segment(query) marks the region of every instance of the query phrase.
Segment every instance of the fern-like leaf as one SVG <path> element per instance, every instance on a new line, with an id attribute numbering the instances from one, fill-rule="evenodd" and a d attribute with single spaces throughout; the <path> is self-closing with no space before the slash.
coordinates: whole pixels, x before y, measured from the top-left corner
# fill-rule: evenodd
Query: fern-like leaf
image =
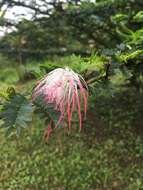
<path id="1" fill-rule="evenodd" d="M 29 102 L 23 95 L 19 94 L 15 94 L 15 95 L 10 98 L 10 99 L 5 102 L 2 108 L 0 115 L 0 117 L 3 122 L 1 126 L 1 127 L 6 128 L 6 131 L 7 135 L 13 131 L 15 128 L 17 132 L 19 135 L 21 128 L 26 128 L 28 124 L 32 119 L 33 108 L 32 103 Z"/>

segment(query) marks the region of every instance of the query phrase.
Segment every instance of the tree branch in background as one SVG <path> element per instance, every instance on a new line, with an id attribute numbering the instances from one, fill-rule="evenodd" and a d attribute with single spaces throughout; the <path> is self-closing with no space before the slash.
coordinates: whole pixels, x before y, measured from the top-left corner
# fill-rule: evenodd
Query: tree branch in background
<path id="1" fill-rule="evenodd" d="M 105 80 L 107 80 L 109 76 L 109 72 L 110 66 L 112 64 L 109 63 L 105 65 L 106 69 L 105 67 L 106 71 L 105 72 Z"/>

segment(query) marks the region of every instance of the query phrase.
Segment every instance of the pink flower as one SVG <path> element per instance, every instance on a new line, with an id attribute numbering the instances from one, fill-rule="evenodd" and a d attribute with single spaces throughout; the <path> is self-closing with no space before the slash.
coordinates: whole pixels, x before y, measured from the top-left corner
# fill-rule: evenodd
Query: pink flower
<path id="1" fill-rule="evenodd" d="M 80 129 L 82 128 L 82 122 L 81 105 L 83 102 L 84 110 L 84 114 L 86 117 L 87 104 L 88 92 L 88 88 L 86 83 L 82 76 L 76 73 L 72 70 L 68 68 L 62 69 L 63 68 L 58 68 L 49 73 L 38 83 L 34 89 L 33 94 L 33 99 L 34 101 L 37 97 L 42 96 L 45 103 L 45 104 L 50 105 L 52 104 L 54 106 L 53 109 L 61 113 L 60 114 L 58 121 L 55 126 L 56 128 L 61 122 L 61 121 L 67 117 L 69 129 L 70 129 L 71 125 L 72 115 L 74 111 L 77 111 L 78 113 Z"/>

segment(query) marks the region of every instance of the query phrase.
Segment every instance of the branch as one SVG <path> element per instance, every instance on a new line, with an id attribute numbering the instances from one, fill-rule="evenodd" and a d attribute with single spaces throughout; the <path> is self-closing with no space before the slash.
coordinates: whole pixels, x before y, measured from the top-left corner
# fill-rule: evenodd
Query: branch
<path id="1" fill-rule="evenodd" d="M 107 65 L 106 63 L 106 67 L 105 80 L 107 80 L 109 76 L 110 63 L 108 63 Z"/>
<path id="2" fill-rule="evenodd" d="M 52 4 L 49 2 L 50 3 L 46 2 L 47 4 L 47 10 L 41 10 L 40 7 L 33 6 L 29 4 L 24 3 L 24 1 L 19 1 L 11 0 L 9 3 L 9 4 L 11 7 L 14 6 L 19 6 L 27 8 L 32 10 L 35 11 L 36 15 L 38 12 L 39 14 L 48 15 L 52 15 L 50 13 L 51 9 L 52 8 L 48 9 L 48 5 Z M 37 6 L 39 6 L 38 3 Z"/>

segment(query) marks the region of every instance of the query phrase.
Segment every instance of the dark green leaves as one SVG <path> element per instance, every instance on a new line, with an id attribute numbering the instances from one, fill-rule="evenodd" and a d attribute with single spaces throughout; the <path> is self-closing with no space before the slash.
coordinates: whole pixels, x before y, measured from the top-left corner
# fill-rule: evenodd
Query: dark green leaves
<path id="1" fill-rule="evenodd" d="M 10 97 L 10 99 L 5 102 L 2 108 L 0 115 L 0 119 L 2 120 L 2 125 L 0 126 L 6 128 L 6 133 L 8 134 L 14 130 L 15 128 L 17 132 L 19 135 L 21 128 L 27 127 L 28 123 L 33 120 L 32 119 L 33 108 L 32 103 L 29 102 L 23 95 L 19 94 L 15 94 L 14 96 Z"/>

